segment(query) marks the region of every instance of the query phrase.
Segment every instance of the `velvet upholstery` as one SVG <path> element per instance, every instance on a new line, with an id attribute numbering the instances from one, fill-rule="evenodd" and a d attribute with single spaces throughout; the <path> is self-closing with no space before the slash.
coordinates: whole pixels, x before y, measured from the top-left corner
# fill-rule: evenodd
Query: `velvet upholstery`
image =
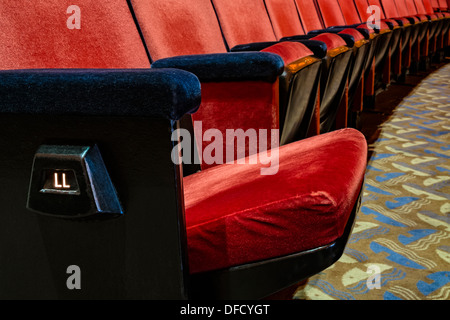
<path id="1" fill-rule="evenodd" d="M 209 169 L 184 179 L 187 234 L 188 238 L 190 272 L 195 273 L 220 269 L 252 262 L 283 256 L 329 244 L 338 238 L 342 234 L 361 187 L 366 164 L 367 144 L 362 134 L 353 129 L 345 129 L 311 138 L 284 146 L 279 149 L 279 170 L 276 175 L 268 176 L 258 175 L 262 164 L 226 165 Z"/>
<path id="2" fill-rule="evenodd" d="M 150 64 L 144 47 L 126 1 L 118 0 L 109 0 L 109 9 L 100 2 L 95 0 L 81 0 L 76 2 L 81 11 L 81 29 L 69 29 L 67 25 L 70 20 L 71 14 L 67 14 L 68 4 L 57 1 L 41 1 L 37 4 L 24 0 L 18 0 L 11 2 L 0 1 L 0 28 L 2 35 L 0 50 L 0 69 L 78 68 L 149 68 Z"/>
<path id="3" fill-rule="evenodd" d="M 203 82 L 238 81 L 254 81 L 259 80 L 273 83 L 283 71 L 284 67 L 284 61 L 280 56 L 272 53 L 246 52 L 240 53 L 206 54 L 200 55 L 187 55 L 157 60 L 152 66 L 154 68 L 177 68 L 192 72 Z M 307 56 L 313 53 L 307 52 Z"/>
<path id="4" fill-rule="evenodd" d="M 261 175 L 262 165 L 221 165 L 191 175 L 179 182 L 172 178 L 177 177 L 171 162 L 168 167 L 172 183 L 168 191 L 177 195 L 172 198 L 176 203 L 162 204 L 158 210 L 164 214 L 178 216 L 175 235 L 170 241 L 176 242 L 185 237 L 182 210 L 185 209 L 190 270 L 194 273 L 249 262 L 268 259 L 328 244 L 341 235 L 357 200 L 363 180 L 367 156 L 367 146 L 364 136 L 355 130 L 348 129 L 289 144 L 275 150 L 280 152 L 278 174 L 267 176 Z M 3 111 L 10 112 L 98 115 L 127 115 L 164 117 L 173 120 L 178 119 L 186 112 L 194 112 L 199 102 L 199 83 L 195 75 L 179 70 L 157 69 L 148 70 L 149 60 L 125 1 L 110 1 L 78 0 L 83 13 L 81 30 L 65 30 L 64 19 L 59 20 L 60 0 L 52 0 L 30 3 L 18 0 L 10 6 L 1 7 L 2 44 L 1 54 L 11 54 L 2 58 L 0 68 L 9 70 L 0 73 L 0 83 Z M 253 128 L 278 129 L 278 82 L 256 81 L 202 83 L 202 106 L 192 117 L 217 121 L 209 123 L 212 128 L 236 128 L 236 123 Z M 129 281 L 139 268 L 146 270 L 144 261 L 154 256 L 167 264 L 166 256 L 148 255 L 146 249 L 153 250 L 161 244 L 142 241 L 138 236 L 130 244 L 144 245 L 130 254 L 144 254 L 146 259 L 136 259 L 137 266 L 116 270 L 121 278 L 128 282 L 125 290 L 136 285 L 139 295 L 155 289 L 146 282 Z M 128 224 L 117 227 L 148 235 L 147 223 L 152 221 L 151 209 L 152 201 L 140 198 L 146 194 L 145 189 L 141 194 L 128 197 L 127 201 L 137 208 L 137 219 L 127 220 Z M 117 258 L 120 266 L 129 258 L 130 251 L 122 250 L 131 246 L 114 248 L 108 257 Z M 131 177 L 138 179 L 132 183 L 150 183 L 153 188 L 159 188 L 161 179 L 144 181 L 139 172 Z M 88 258 L 94 253 L 89 244 L 80 252 Z M 43 22 L 29 25 L 30 29 L 17 27 L 24 21 Z M 121 233 L 117 243 L 127 242 L 129 233 Z M 96 222 L 92 232 L 104 233 L 117 228 L 96 229 Z M 185 256 L 185 248 L 181 245 L 175 255 Z M 187 271 L 181 262 L 175 269 L 180 273 Z M 68 99 L 75 100 L 69 109 L 63 108 Z M 169 51 L 156 51 L 157 55 L 163 56 L 175 48 L 171 47 Z M 17 69 L 45 68 L 57 70 L 18 70 Z M 159 137 L 167 137 L 171 129 L 164 126 L 167 131 Z M 168 37 L 161 34 L 159 39 L 164 44 Z M 48 224 L 50 228 L 37 230 L 43 233 L 50 230 L 53 224 Z M 101 225 L 114 225 L 117 220 L 112 220 Z M 175 16 L 166 13 L 167 22 Z M 88 223 L 80 222 L 79 226 L 82 230 Z M 153 283 L 158 282 L 160 274 L 156 274 Z M 30 96 L 24 96 L 24 89 L 29 90 Z M 195 15 L 185 21 L 198 20 Z M 217 50 L 209 48 L 205 45 L 201 50 Z"/>
<path id="5" fill-rule="evenodd" d="M 148 69 L 103 69 L 35 69 L 33 70 L 12 70 L 0 71 L 0 81 L 1 113 L 25 114 L 82 115 L 144 116 L 179 120 L 184 114 L 195 112 L 200 104 L 200 83 L 195 75 L 181 70 L 171 69 L 152 70 Z"/>

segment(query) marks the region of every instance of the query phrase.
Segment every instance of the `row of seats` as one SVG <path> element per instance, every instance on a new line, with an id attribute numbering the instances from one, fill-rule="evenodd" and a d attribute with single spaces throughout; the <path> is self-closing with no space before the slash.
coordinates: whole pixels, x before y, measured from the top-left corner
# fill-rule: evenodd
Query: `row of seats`
<path id="1" fill-rule="evenodd" d="M 0 102 L 0 112 L 4 115 L 3 130 L 11 137 L 1 142 L 2 150 L 12 150 L 17 156 L 2 159 L 1 178 L 23 177 L 16 189 L 25 191 L 0 199 L 9 221 L 2 225 L 2 248 L 17 248 L 14 235 L 25 233 L 20 251 L 2 250 L 3 258 L 11 264 L 1 275 L 0 283 L 15 283 L 7 293 L 12 296 L 55 294 L 59 297 L 82 297 L 209 298 L 262 298 L 319 272 L 336 261 L 343 251 L 358 210 L 367 158 L 367 142 L 360 132 L 349 127 L 356 113 L 363 109 L 365 97 L 374 97 L 377 79 L 386 84 L 408 70 L 413 63 L 440 53 L 448 43 L 449 14 L 442 12 L 435 13 L 429 0 L 354 1 L 350 0 L 114 0 L 109 1 L 77 0 L 69 8 L 57 0 L 37 1 L 17 0 L 0 6 Z M 42 215 L 37 220 L 22 208 L 30 189 L 23 182 L 30 169 L 31 157 L 40 145 L 56 142 L 62 144 L 85 143 L 97 145 L 103 154 L 124 209 L 123 217 L 110 221 L 96 219 L 83 223 Z M 170 148 L 182 139 L 171 141 L 177 127 L 192 133 L 196 141 L 194 149 L 201 155 L 211 149 L 211 129 L 225 137 L 230 129 L 279 131 L 279 137 L 256 149 L 232 144 L 235 160 L 246 157 L 246 163 L 227 162 L 228 145 L 221 146 L 224 157 L 213 163 L 204 160 L 197 166 L 181 166 L 172 161 Z M 67 291 L 63 279 L 68 260 L 90 271 L 89 282 L 81 292 Z M 278 154 L 276 174 L 262 175 L 265 164 L 251 159 L 260 159 L 267 150 Z M 27 265 L 27 259 L 40 260 L 32 274 L 36 289 L 30 288 L 27 274 L 16 265 Z M 382 9 L 375 29 L 368 26 L 368 7 L 374 4 Z M 57 202 L 68 195 L 50 195 Z M 17 129 L 31 124 L 33 132 Z"/>

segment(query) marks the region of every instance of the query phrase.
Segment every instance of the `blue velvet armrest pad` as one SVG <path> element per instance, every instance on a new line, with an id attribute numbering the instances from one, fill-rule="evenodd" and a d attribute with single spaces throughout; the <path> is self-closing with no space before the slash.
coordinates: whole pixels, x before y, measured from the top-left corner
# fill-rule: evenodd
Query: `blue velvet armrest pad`
<path id="1" fill-rule="evenodd" d="M 180 56 L 162 59 L 157 61 L 152 64 L 152 68 L 177 68 L 191 72 L 197 76 L 201 82 L 216 82 L 239 81 L 258 81 L 275 82 L 278 76 L 281 75 L 284 69 L 284 62 L 282 58 L 275 54 L 267 52 L 231 52 L 226 53 L 195 55 L 190 55 Z"/>
<path id="2" fill-rule="evenodd" d="M 155 70 L 143 69 L 32 69 L 30 70 L 16 70 L 0 71 L 0 113 L 65 115 L 122 116 L 141 116 L 179 120 L 184 114 L 194 112 L 198 109 L 201 99 L 201 92 L 200 83 L 196 76 L 185 71 L 173 69 Z"/>

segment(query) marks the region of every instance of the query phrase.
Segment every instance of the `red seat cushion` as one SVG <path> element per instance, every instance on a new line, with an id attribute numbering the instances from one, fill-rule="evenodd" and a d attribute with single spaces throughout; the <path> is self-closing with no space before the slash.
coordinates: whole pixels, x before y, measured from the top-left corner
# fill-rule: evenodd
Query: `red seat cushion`
<path id="1" fill-rule="evenodd" d="M 318 247 L 331 243 L 341 236 L 358 196 L 366 167 L 367 145 L 364 136 L 355 129 L 343 129 L 279 147 L 279 169 L 277 174 L 262 176 L 260 172 L 261 165 L 251 164 L 227 164 L 215 167 L 184 178 L 186 223 L 187 231 L 190 272 L 195 273 L 229 267 L 291 254 Z"/>
<path id="2" fill-rule="evenodd" d="M 286 65 L 305 57 L 314 55 L 312 51 L 304 45 L 300 43 L 294 42 L 281 42 L 260 51 L 265 52 L 269 52 L 274 53 L 278 55 L 282 58 Z"/>

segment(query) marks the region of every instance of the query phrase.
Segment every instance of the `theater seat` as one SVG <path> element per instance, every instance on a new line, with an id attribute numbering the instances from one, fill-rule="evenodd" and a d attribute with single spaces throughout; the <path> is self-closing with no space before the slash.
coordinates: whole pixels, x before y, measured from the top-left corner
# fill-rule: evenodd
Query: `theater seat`
<path id="1" fill-rule="evenodd" d="M 336 33 L 349 35 L 354 38 L 353 53 L 353 62 L 349 71 L 348 98 L 348 118 L 351 126 L 355 126 L 357 113 L 363 110 L 363 84 L 365 72 L 369 65 L 367 61 L 371 59 L 371 46 L 370 39 L 366 39 L 363 34 L 352 28 L 348 28 Z M 290 0 L 265 0 L 267 11 L 274 30 L 275 35 L 278 40 L 289 40 L 299 38 L 301 39 L 305 34 L 294 1 Z M 330 33 L 326 29 L 321 34 Z"/>
<path id="2" fill-rule="evenodd" d="M 410 25 L 405 25 L 399 21 L 392 19 L 387 19 L 384 14 L 379 0 L 370 1 L 366 0 L 355 0 L 354 5 L 360 17 L 361 21 L 374 24 L 385 24 L 391 29 L 392 33 L 389 51 L 391 59 L 390 58 L 391 69 L 384 77 L 390 77 L 394 80 L 398 80 L 402 76 L 403 67 L 407 68 L 408 66 L 403 64 L 402 57 L 405 52 L 404 52 L 408 47 L 407 43 L 409 38 L 407 29 Z M 375 12 L 371 6 L 378 6 L 380 15 L 378 22 L 374 17 Z M 348 0 L 340 0 L 341 6 L 346 4 L 351 7 Z"/>
<path id="3" fill-rule="evenodd" d="M 269 46 L 253 49 L 253 53 L 264 49 L 264 55 L 275 54 L 281 57 L 284 63 L 281 67 L 280 77 L 275 77 L 271 84 L 258 82 L 250 78 L 219 83 L 218 80 L 205 79 L 201 77 L 203 93 L 203 103 L 208 108 L 200 108 L 200 112 L 192 117 L 195 122 L 198 117 L 204 121 L 214 121 L 207 125 L 226 132 L 228 122 L 222 120 L 232 114 L 241 114 L 242 122 L 237 126 L 245 130 L 253 127 L 255 120 L 281 130 L 279 143 L 284 144 L 301 139 L 307 136 L 316 104 L 321 71 L 321 62 L 308 47 L 300 43 L 284 44 L 273 43 Z M 153 67 L 176 67 L 191 71 L 199 75 L 196 70 L 191 69 L 196 55 L 200 66 L 205 58 L 201 55 L 222 53 L 219 57 L 225 67 L 228 63 L 226 59 L 236 60 L 241 56 L 249 55 L 249 53 L 228 53 L 214 9 L 210 0 L 188 1 L 133 0 L 131 2 L 151 56 L 154 62 Z M 245 69 L 251 69 L 257 62 L 245 65 L 229 67 L 229 71 L 238 73 Z M 166 59 L 183 55 L 191 55 L 187 61 L 180 58 Z M 251 109 L 247 108 L 248 103 L 255 106 Z M 167 19 L 167 12 L 171 12 L 171 18 Z M 202 72 L 207 75 L 214 72 Z M 243 109 L 248 113 L 243 116 Z M 268 121 L 263 121 L 264 116 Z M 217 114 L 223 114 L 220 118 Z M 218 95 L 220 99 L 214 97 Z"/>
<path id="4" fill-rule="evenodd" d="M 238 276 L 241 269 L 268 266 L 281 257 L 295 259 L 295 255 L 314 249 L 325 248 L 344 236 L 348 222 L 361 189 L 361 174 L 365 167 L 365 160 L 359 156 L 366 152 L 366 143 L 354 129 L 344 129 L 306 139 L 300 142 L 281 147 L 279 161 L 280 165 L 278 174 L 264 177 L 259 175 L 260 166 L 254 165 L 216 167 L 186 178 L 184 182 L 186 188 L 185 201 L 190 268 L 193 275 L 195 295 L 206 297 L 216 294 L 222 299 L 244 298 L 243 292 L 251 291 L 253 287 L 266 286 L 253 281 L 267 281 L 260 278 Z M 234 280 L 240 279 L 239 285 L 220 293 L 213 289 L 224 270 L 228 270 L 228 277 Z M 291 278 L 293 274 L 281 275 L 274 276 Z M 270 187 L 277 185 L 277 190 Z M 317 171 L 317 166 L 323 169 Z M 327 159 L 334 159 L 328 163 Z"/>
<path id="5" fill-rule="evenodd" d="M 364 136 L 354 129 L 341 130 L 270 149 L 270 153 L 278 154 L 274 174 L 262 174 L 263 160 L 253 165 L 250 160 L 264 155 L 256 152 L 245 164 L 231 162 L 184 176 L 180 160 L 181 130 L 181 121 L 198 111 L 201 101 L 201 84 L 197 76 L 184 70 L 163 68 L 149 68 L 150 60 L 129 6 L 122 0 L 99 1 L 79 0 L 77 6 L 62 5 L 58 0 L 30 3 L 25 0 L 18 0 L 11 4 L 0 4 L 0 41 L 9 45 L 0 46 L 0 107 L 1 148 L 8 151 L 0 155 L 0 179 L 7 186 L 0 194 L 2 221 L 0 225 L 0 258 L 3 263 L 0 275 L 0 299 L 169 299 L 262 298 L 319 272 L 333 263 L 342 255 L 357 213 L 367 158 L 367 146 Z M 256 61 L 260 78 L 274 77 L 284 65 L 279 55 L 264 53 L 265 60 Z M 73 267 L 81 272 L 81 290 L 71 290 L 69 281 Z M 54 174 L 71 178 L 60 186 L 52 180 Z M 229 113 L 226 119 L 232 129 L 240 114 Z M 239 235 L 239 245 L 233 237 L 239 229 L 246 232 Z M 223 77 L 234 77 L 220 68 Z M 213 249 L 211 241 L 222 246 Z M 259 125 L 255 114 L 255 127 Z"/>
<path id="6" fill-rule="evenodd" d="M 415 73 L 418 69 L 420 63 L 423 66 L 426 61 L 428 56 L 429 46 L 429 22 L 427 17 L 422 15 L 417 15 L 414 3 L 404 0 L 394 0 L 397 10 L 401 17 L 408 19 L 414 26 L 418 35 L 417 38 L 417 45 L 413 49 L 414 62 L 409 72 Z"/>
<path id="7" fill-rule="evenodd" d="M 445 49 L 449 47 L 450 45 L 449 29 L 450 25 L 450 13 L 446 12 L 434 12 L 432 4 L 429 0 L 423 0 L 423 6 L 425 11 L 428 16 L 430 16 L 434 14 L 438 16 L 441 21 L 440 32 L 437 33 L 435 45 L 436 45 L 437 56 L 436 56 L 438 63 L 442 58 L 442 53 L 444 53 Z"/>

